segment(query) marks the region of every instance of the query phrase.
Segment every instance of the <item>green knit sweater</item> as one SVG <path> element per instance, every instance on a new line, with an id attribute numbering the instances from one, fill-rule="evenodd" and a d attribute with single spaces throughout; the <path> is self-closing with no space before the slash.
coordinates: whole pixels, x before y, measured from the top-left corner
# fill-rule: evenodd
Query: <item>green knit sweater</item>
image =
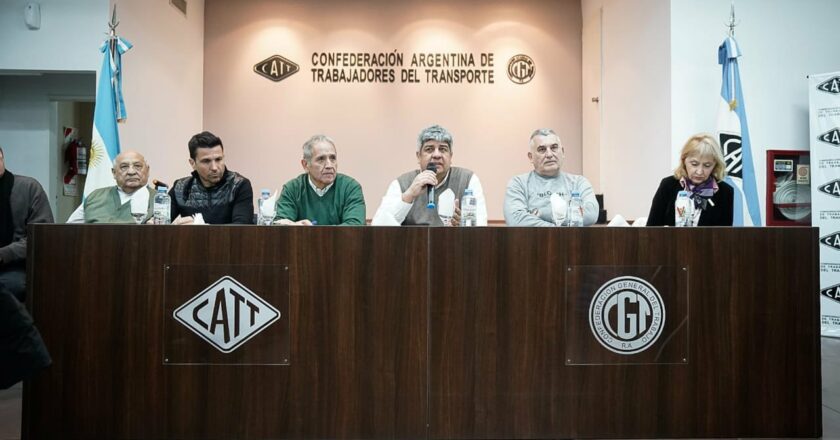
<path id="1" fill-rule="evenodd" d="M 276 205 L 276 211 L 277 219 L 285 219 L 296 221 L 307 219 L 318 225 L 365 225 L 366 208 L 361 186 L 355 179 L 343 174 L 337 174 L 335 182 L 323 196 L 319 197 L 311 187 L 308 180 L 308 174 L 304 173 L 289 181 L 284 185 L 281 195 Z"/>

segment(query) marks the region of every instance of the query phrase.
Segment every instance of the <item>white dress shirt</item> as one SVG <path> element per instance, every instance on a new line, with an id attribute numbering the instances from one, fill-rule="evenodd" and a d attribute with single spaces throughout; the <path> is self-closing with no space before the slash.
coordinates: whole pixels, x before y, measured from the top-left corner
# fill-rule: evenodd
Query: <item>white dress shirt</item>
<path id="1" fill-rule="evenodd" d="M 397 226 L 401 225 L 414 203 L 407 203 L 402 200 L 402 192 L 399 182 L 395 179 L 390 184 L 372 220 L 371 224 L 377 226 Z M 488 221 L 486 203 L 481 184 L 479 179 L 476 174 L 473 174 L 466 188 L 471 189 L 476 199 L 477 203 L 476 224 L 479 226 L 487 226 Z M 444 185 L 448 179 L 448 174 L 437 187 Z"/>

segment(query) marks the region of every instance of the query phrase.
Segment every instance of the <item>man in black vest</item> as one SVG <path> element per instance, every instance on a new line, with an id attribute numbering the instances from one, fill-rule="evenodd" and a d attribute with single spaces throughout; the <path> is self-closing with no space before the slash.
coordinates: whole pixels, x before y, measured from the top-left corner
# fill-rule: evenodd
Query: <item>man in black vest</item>
<path id="1" fill-rule="evenodd" d="M 208 131 L 204 131 L 193 136 L 188 143 L 190 157 L 189 162 L 193 170 L 191 175 L 175 181 L 170 191 L 173 224 L 191 224 L 195 222 L 197 214 L 201 214 L 203 221 L 209 224 L 253 224 L 254 207 L 251 182 L 239 173 L 230 170 L 225 166 L 224 148 L 221 139 Z"/>
<path id="2" fill-rule="evenodd" d="M 480 181 L 472 171 L 462 167 L 452 167 L 453 143 L 452 135 L 444 128 L 438 125 L 433 125 L 422 130 L 417 139 L 417 156 L 419 168 L 403 174 L 391 183 L 372 221 L 372 225 L 422 225 L 445 226 L 438 212 L 438 198 L 447 190 L 452 190 L 455 198 L 455 213 L 448 226 L 458 226 L 460 215 L 458 200 L 463 196 L 465 189 L 471 189 L 477 201 L 476 225 L 487 226 L 487 216 L 486 205 Z M 429 200 L 428 187 L 435 187 L 434 208 L 428 208 Z"/>

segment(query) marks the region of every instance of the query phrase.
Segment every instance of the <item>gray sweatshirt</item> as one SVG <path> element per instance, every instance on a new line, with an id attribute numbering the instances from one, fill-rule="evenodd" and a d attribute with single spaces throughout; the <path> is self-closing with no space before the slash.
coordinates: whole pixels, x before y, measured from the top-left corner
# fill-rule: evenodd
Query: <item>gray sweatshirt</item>
<path id="1" fill-rule="evenodd" d="M 10 199 L 12 218 L 14 229 L 12 242 L 8 245 L 0 248 L 0 260 L 5 264 L 26 260 L 27 235 L 26 226 L 32 223 L 53 223 L 53 217 L 48 198 L 40 184 L 34 179 L 26 176 L 14 175 L 14 183 L 12 187 Z"/>
<path id="2" fill-rule="evenodd" d="M 584 208 L 583 222 L 585 226 L 592 225 L 597 221 L 599 206 L 590 182 L 583 176 L 560 172 L 556 177 L 544 177 L 532 171 L 514 177 L 508 182 L 504 203 L 504 214 L 507 226 L 554 226 L 550 198 L 551 194 L 556 193 L 568 202 L 571 197 L 571 192 L 576 191 L 580 193 Z M 538 210 L 538 215 L 531 214 L 534 210 Z"/>

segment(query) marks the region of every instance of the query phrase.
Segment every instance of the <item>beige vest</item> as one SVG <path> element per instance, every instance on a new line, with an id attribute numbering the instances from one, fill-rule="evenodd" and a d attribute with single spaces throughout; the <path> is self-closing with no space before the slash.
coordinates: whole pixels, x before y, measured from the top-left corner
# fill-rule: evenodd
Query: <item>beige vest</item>
<path id="1" fill-rule="evenodd" d="M 121 204 L 120 197 L 116 186 L 96 189 L 85 199 L 84 204 L 85 223 L 125 223 L 134 224 L 135 222 L 131 214 L 131 208 L 130 203 Z M 151 218 L 153 212 L 154 196 L 154 191 L 148 185 L 146 189 L 149 193 L 149 204 L 147 212 L 147 218 Z"/>
<path id="2" fill-rule="evenodd" d="M 420 225 L 443 226 L 438 213 L 437 208 L 433 209 L 427 208 L 428 202 L 428 193 L 424 190 L 421 195 L 416 198 L 402 225 Z M 449 175 L 445 183 L 435 189 L 435 204 L 437 207 L 439 195 L 447 189 L 451 189 L 455 193 L 455 198 L 460 200 L 471 179 L 473 172 L 467 169 L 458 167 L 451 167 L 449 171 Z M 405 173 L 397 178 L 402 192 L 406 191 L 421 170 L 415 170 Z"/>

